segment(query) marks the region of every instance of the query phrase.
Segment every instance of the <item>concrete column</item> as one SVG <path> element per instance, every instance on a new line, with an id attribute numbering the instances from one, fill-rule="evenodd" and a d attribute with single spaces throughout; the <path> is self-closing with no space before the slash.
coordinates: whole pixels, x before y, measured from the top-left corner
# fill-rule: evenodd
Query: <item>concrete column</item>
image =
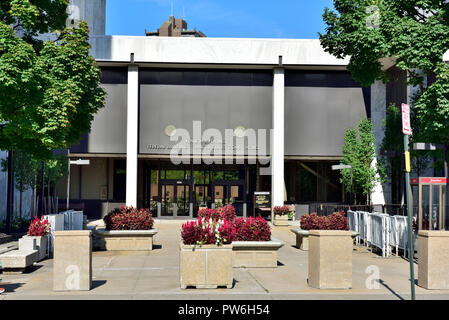
<path id="1" fill-rule="evenodd" d="M 386 118 L 386 85 L 380 81 L 376 81 L 371 87 L 371 119 L 373 126 L 374 138 L 375 136 L 376 154 L 379 155 L 380 153 L 380 147 L 382 143 L 384 136 L 384 130 L 382 125 L 382 121 Z M 378 183 L 375 187 L 371 196 L 373 206 L 374 205 L 384 205 L 387 201 L 387 203 L 391 203 L 391 185 L 386 183 L 382 185 Z M 377 163 L 378 159 L 375 159 L 372 164 L 373 166 Z"/>
<path id="2" fill-rule="evenodd" d="M 138 156 L 138 67 L 132 65 L 128 67 L 128 85 L 127 108 L 127 150 L 126 173 L 126 205 L 137 207 L 137 187 L 138 165 L 137 154 Z"/>
<path id="3" fill-rule="evenodd" d="M 271 150 L 272 188 L 271 192 L 272 196 L 272 208 L 275 206 L 281 206 L 284 202 L 284 99 L 285 84 L 284 73 L 284 69 L 280 68 L 274 69 L 273 94 L 273 127 L 271 143 Z"/>

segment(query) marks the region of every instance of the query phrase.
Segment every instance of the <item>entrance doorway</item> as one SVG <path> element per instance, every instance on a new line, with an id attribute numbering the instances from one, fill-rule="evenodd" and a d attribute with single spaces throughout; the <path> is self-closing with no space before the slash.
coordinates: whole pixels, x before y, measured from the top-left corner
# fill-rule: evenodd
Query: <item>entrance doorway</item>
<path id="1" fill-rule="evenodd" d="M 166 163 L 149 161 L 144 164 L 143 202 L 145 207 L 151 208 L 152 212 L 159 217 L 171 218 L 184 217 L 196 217 L 200 208 L 211 208 L 231 204 L 235 207 L 237 216 L 244 216 L 250 209 L 246 201 L 252 198 L 247 195 L 247 166 L 217 165 L 180 165 L 176 166 Z"/>
<path id="2" fill-rule="evenodd" d="M 213 183 L 214 197 L 214 203 L 215 207 L 219 207 L 227 205 L 233 205 L 237 213 L 242 213 L 244 209 L 244 205 L 246 204 L 246 200 L 245 187 L 244 183 L 240 183 L 235 181 L 217 181 Z"/>
<path id="3" fill-rule="evenodd" d="M 161 200 L 160 205 L 161 203 L 160 215 L 163 217 L 187 217 L 191 215 L 190 208 L 191 199 L 191 195 L 190 191 L 191 187 L 190 184 L 181 181 L 175 182 L 166 181 L 162 181 L 159 185 Z"/>

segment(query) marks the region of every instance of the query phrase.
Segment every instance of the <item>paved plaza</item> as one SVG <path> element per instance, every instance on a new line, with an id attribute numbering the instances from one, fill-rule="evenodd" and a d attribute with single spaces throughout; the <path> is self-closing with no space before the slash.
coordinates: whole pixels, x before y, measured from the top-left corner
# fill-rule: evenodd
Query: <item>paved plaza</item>
<path id="1" fill-rule="evenodd" d="M 93 253 L 93 290 L 85 292 L 56 292 L 52 291 L 53 259 L 48 259 L 38 263 L 29 272 L 22 274 L 0 274 L 0 286 L 5 288 L 6 292 L 0 296 L 0 300 L 25 299 L 171 299 L 196 299 L 200 300 L 213 299 L 255 299 L 259 300 L 270 299 L 375 299 L 410 299 L 409 262 L 401 256 L 385 258 L 368 250 L 363 246 L 355 246 L 353 253 L 353 288 L 349 290 L 320 290 L 309 287 L 307 283 L 308 265 L 308 253 L 295 248 L 295 237 L 288 227 L 272 227 L 272 236 L 285 242 L 278 254 L 278 269 L 234 268 L 234 287 L 230 289 L 181 289 L 179 283 L 179 250 L 181 221 L 156 220 L 155 226 L 160 232 L 154 237 L 155 245 L 153 251 L 111 252 L 101 251 Z M 449 299 L 449 291 L 432 291 L 416 286 L 417 299 Z M 372 272 L 377 267 L 380 273 L 380 283 L 371 280 Z M 417 279 L 417 265 L 415 264 L 415 276 Z"/>

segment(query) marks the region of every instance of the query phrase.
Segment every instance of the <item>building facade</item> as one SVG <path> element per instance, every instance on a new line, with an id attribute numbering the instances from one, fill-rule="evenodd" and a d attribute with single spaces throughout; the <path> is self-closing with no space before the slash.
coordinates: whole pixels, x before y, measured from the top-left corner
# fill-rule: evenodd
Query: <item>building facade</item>
<path id="1" fill-rule="evenodd" d="M 100 218 L 107 208 L 121 203 L 151 209 L 156 217 L 195 217 L 199 208 L 232 203 L 241 217 L 252 214 L 254 208 L 253 197 L 255 191 L 271 191 L 272 206 L 285 203 L 306 204 L 317 202 L 341 203 L 348 200 L 337 171 L 332 171 L 331 166 L 340 163 L 345 130 L 356 126 L 361 119 L 369 118 L 373 121 L 378 145 L 382 137 L 381 121 L 385 116 L 386 86 L 380 83 L 364 89 L 352 79 L 346 68 L 348 60 L 335 58 L 324 51 L 318 40 L 290 39 L 249 39 L 186 37 L 111 36 L 99 33 L 91 34 L 92 53 L 102 71 L 101 82 L 108 94 L 105 106 L 95 116 L 90 133 L 84 134 L 79 144 L 70 147 L 70 159 L 90 159 L 89 166 L 71 166 L 70 206 L 82 205 L 89 218 Z M 78 10 L 79 16 L 104 22 L 105 1 L 89 1 L 96 10 Z M 372 198 L 375 204 L 383 204 L 389 190 L 379 185 Z M 62 181 L 56 189 L 60 200 L 67 197 L 67 181 Z M 176 147 L 182 151 L 173 156 Z"/>

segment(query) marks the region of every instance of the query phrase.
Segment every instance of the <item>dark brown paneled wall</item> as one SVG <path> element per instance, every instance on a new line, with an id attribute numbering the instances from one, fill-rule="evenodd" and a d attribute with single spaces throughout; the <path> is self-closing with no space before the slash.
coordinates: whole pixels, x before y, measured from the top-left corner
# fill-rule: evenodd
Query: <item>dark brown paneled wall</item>
<path id="1" fill-rule="evenodd" d="M 386 90 L 386 105 L 388 106 L 392 103 L 396 104 L 397 106 L 401 106 L 402 103 L 407 103 L 407 88 L 406 84 L 407 78 L 407 72 L 396 67 L 393 67 L 388 70 L 388 72 L 391 76 L 391 80 L 387 83 Z"/>

